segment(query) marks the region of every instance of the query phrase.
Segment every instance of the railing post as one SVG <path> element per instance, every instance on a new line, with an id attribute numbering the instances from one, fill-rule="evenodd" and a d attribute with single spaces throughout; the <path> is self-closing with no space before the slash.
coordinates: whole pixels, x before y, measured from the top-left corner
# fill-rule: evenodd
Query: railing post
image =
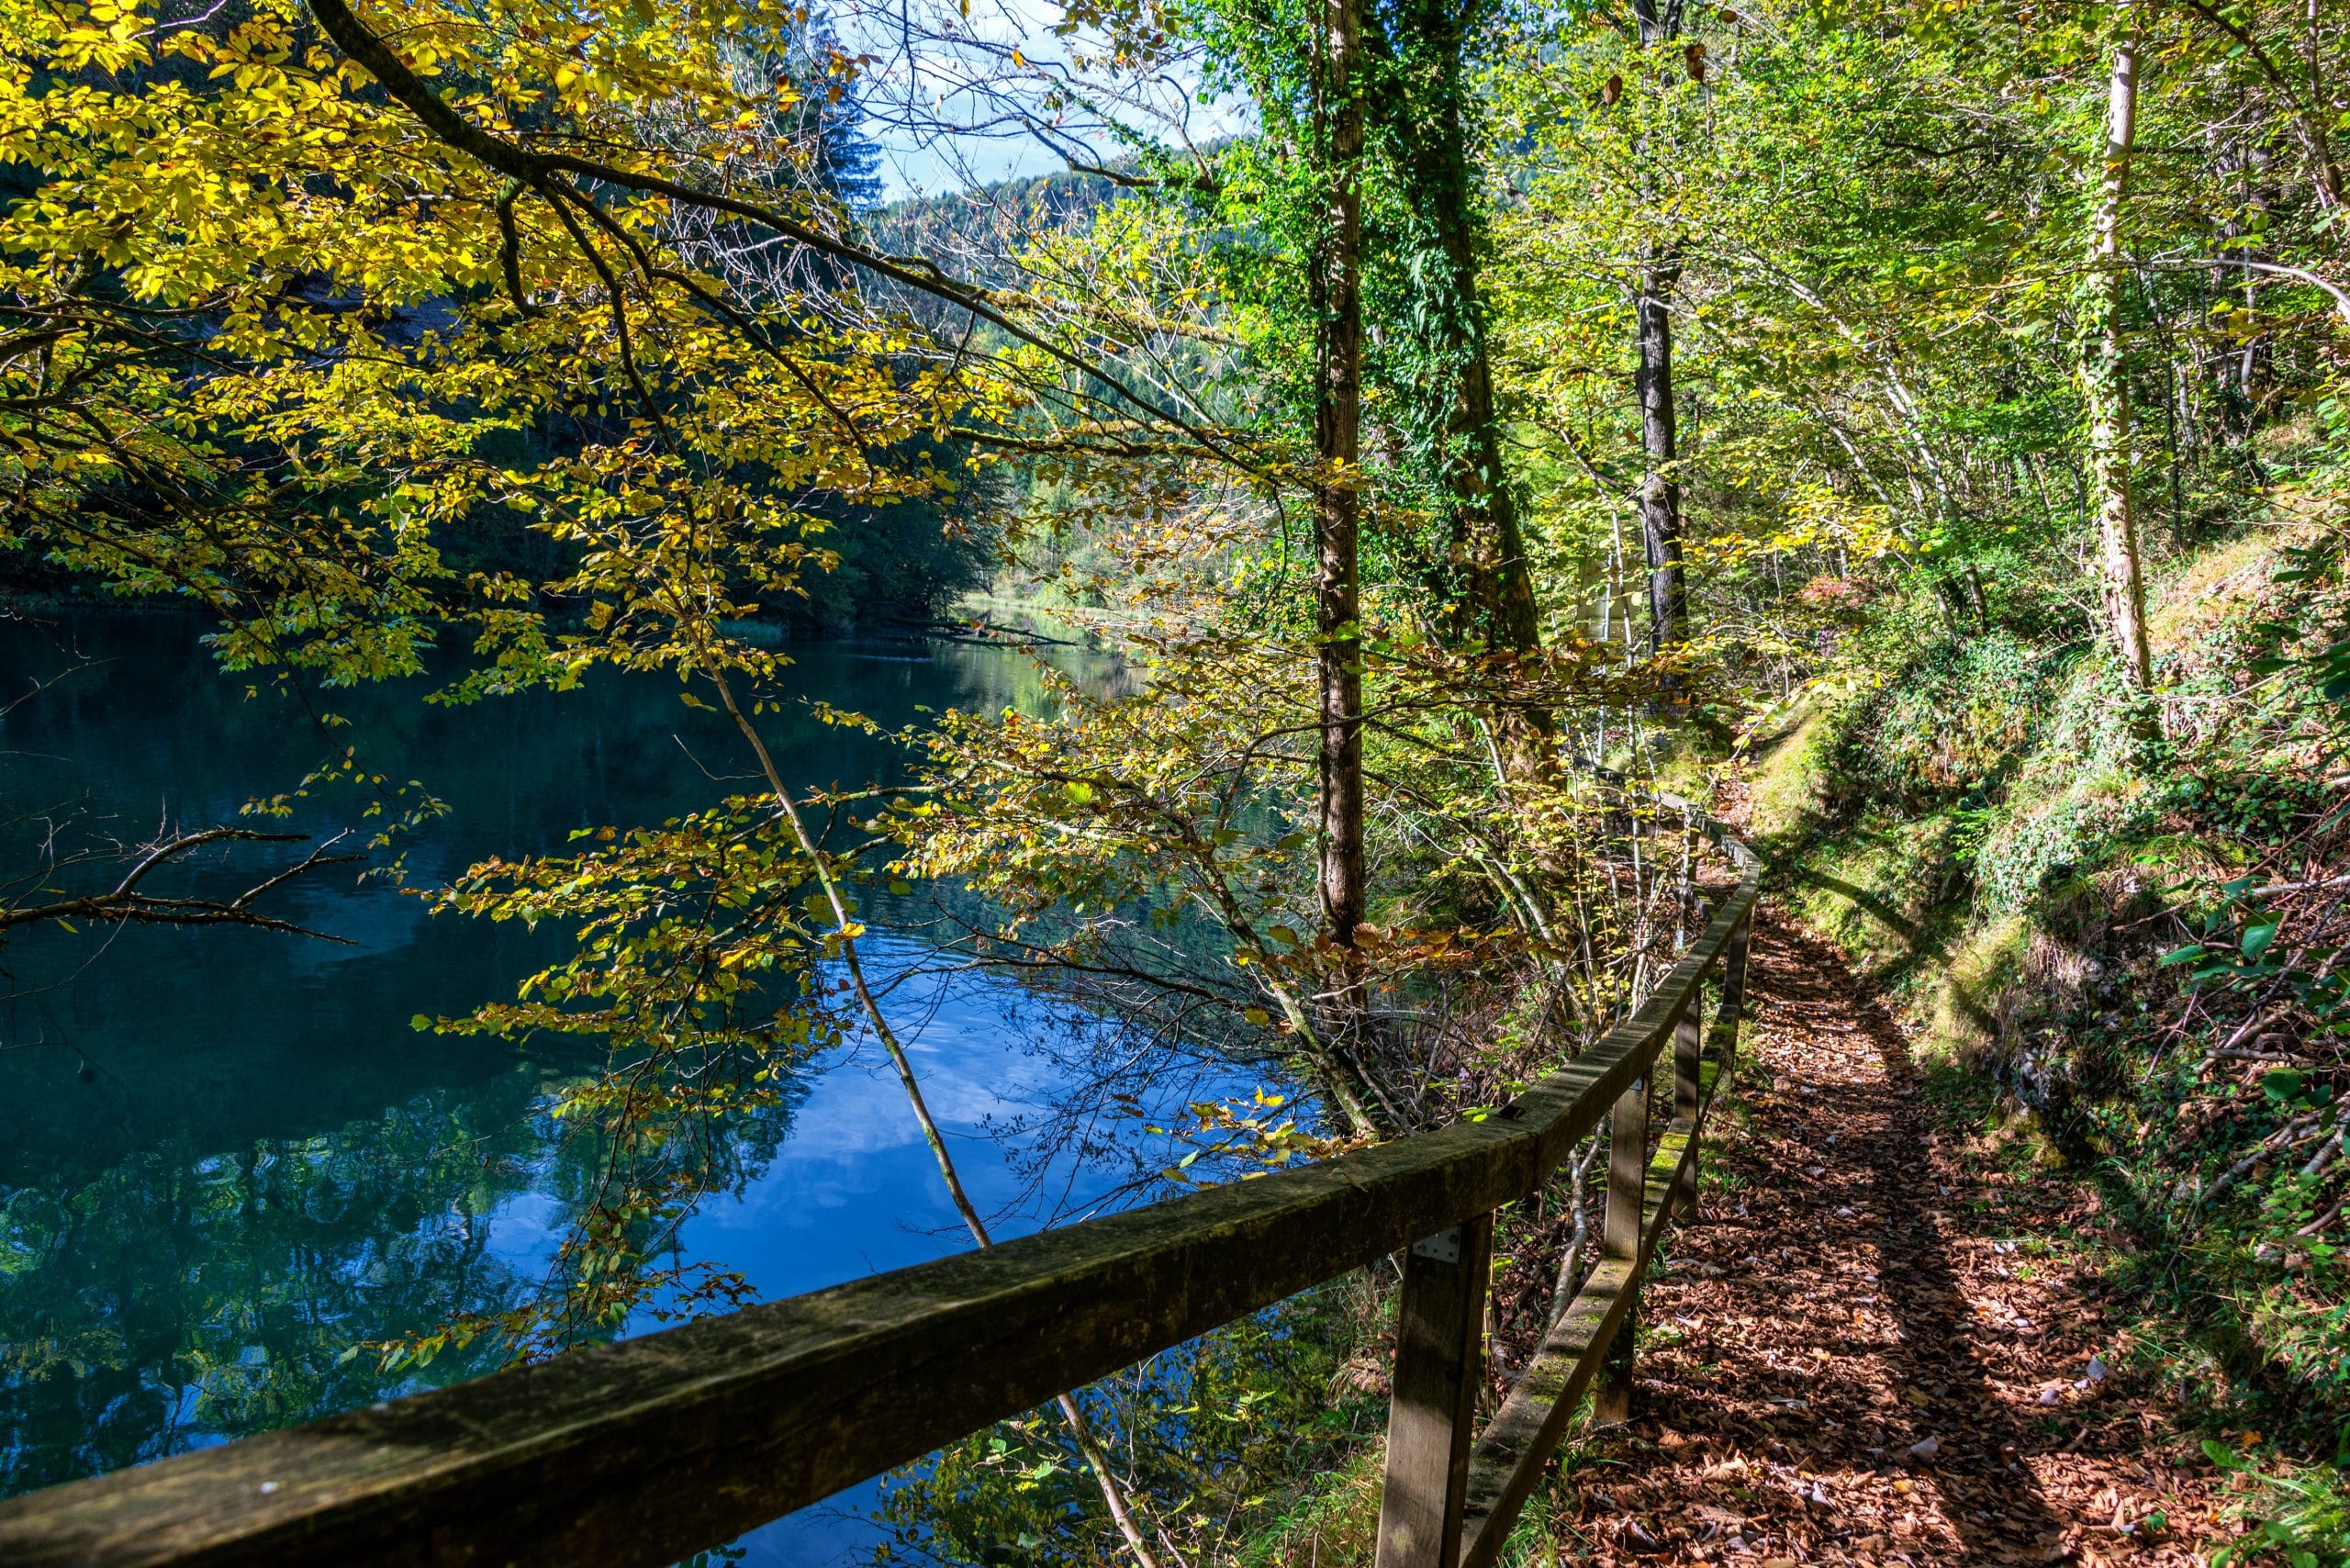
<path id="1" fill-rule="evenodd" d="M 1703 1013 L 1695 991 L 1676 1027 L 1674 1041 L 1675 1087 L 1673 1117 L 1677 1124 L 1690 1128 L 1694 1137 L 1699 1108 L 1703 1039 Z M 1692 1158 L 1674 1194 L 1673 1215 L 1678 1221 L 1695 1221 L 1697 1217 L 1697 1159 Z"/>
<path id="2" fill-rule="evenodd" d="M 1414 1245 L 1406 1254 L 1398 1312 L 1390 1425 L 1376 1561 L 1377 1568 L 1454 1568 L 1460 1551 L 1469 1459 L 1483 1375 L 1483 1331 L 1490 1262 L 1493 1215 L 1486 1214 Z"/>
<path id="3" fill-rule="evenodd" d="M 1611 1119 L 1608 1189 L 1603 1230 L 1603 1255 L 1608 1259 L 1629 1260 L 1639 1256 L 1648 1156 L 1646 1145 L 1651 1079 L 1645 1074 L 1618 1097 Z M 1633 1347 L 1639 1320 L 1636 1280 L 1628 1286 L 1634 1294 L 1633 1305 L 1623 1316 L 1609 1349 L 1595 1399 L 1595 1419 L 1601 1424 L 1618 1424 L 1629 1419 L 1634 1366 Z"/>
<path id="4" fill-rule="evenodd" d="M 1751 904 L 1732 932 L 1722 958 L 1723 975 L 1720 1015 L 1733 1021 L 1739 1016 L 1742 1005 L 1753 910 Z"/>

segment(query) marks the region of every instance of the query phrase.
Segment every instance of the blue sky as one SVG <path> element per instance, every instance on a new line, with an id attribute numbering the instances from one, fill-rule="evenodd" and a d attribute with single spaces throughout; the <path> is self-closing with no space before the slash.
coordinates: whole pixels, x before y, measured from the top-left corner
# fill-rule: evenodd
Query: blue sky
<path id="1" fill-rule="evenodd" d="M 1085 30 L 1063 39 L 1051 31 L 1064 15 L 1059 0 L 834 0 L 827 13 L 844 48 L 867 56 L 863 93 L 888 200 L 955 192 L 1013 176 L 1033 176 L 1066 167 L 1065 159 L 1019 124 L 1022 114 L 1054 123 L 1057 132 L 1089 149 L 1088 161 L 1105 162 L 1116 156 L 1114 140 L 1072 110 L 1057 115 L 1043 107 L 1043 94 L 1053 82 L 1082 74 L 1089 93 L 1126 99 L 1118 117 L 1132 131 L 1172 144 L 1209 142 L 1243 128 L 1239 105 L 1199 103 L 1195 71 L 1181 60 L 1143 76 L 1103 77 L 1097 70 L 1066 71 L 1071 51 L 1087 48 Z M 923 117 L 932 122 L 919 129 L 904 121 Z"/>

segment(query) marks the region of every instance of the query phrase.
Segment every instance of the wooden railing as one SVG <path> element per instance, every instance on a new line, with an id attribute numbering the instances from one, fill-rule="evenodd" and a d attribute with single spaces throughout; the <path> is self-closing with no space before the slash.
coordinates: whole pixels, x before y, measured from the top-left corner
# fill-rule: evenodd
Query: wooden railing
<path id="1" fill-rule="evenodd" d="M 1595 1380 L 1601 1420 L 1628 1410 L 1634 1304 L 1648 1263 L 1670 1219 L 1694 1216 L 1698 1143 L 1717 1081 L 1732 1067 L 1759 862 L 1741 844 L 1718 834 L 1743 877 L 1657 991 L 1594 1047 L 1493 1114 L 1341 1157 L 661 1332 L 0 1504 L 0 1564 L 21 1568 L 72 1564 L 668 1564 L 1169 1347 L 1390 1254 L 1404 1253 L 1378 1558 L 1381 1568 L 1483 1568 L 1491 1562 Z M 1606 1116 L 1612 1148 L 1601 1260 L 1481 1435 L 1474 1430 L 1494 1210 L 1533 1193 Z M 1651 1150 L 1651 1103 L 1671 1044 L 1672 1115 Z M 1718 1000 L 1708 1029 L 1700 1000 L 1710 982 Z"/>

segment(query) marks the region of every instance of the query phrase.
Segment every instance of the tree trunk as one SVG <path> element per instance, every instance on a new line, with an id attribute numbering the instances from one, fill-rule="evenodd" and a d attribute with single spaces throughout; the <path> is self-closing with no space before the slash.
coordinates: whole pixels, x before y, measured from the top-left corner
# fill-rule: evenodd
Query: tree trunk
<path id="1" fill-rule="evenodd" d="M 1393 131 L 1407 153 L 1403 173 L 1413 227 L 1415 308 L 1435 371 L 1417 391 L 1416 419 L 1449 510 L 1449 543 L 1459 578 L 1449 610 L 1455 636 L 1499 650 L 1528 652 L 1539 646 L 1538 610 L 1514 494 L 1508 485 L 1495 407 L 1478 254 L 1483 220 L 1472 185 L 1463 62 L 1469 17 L 1460 0 L 1413 0 L 1398 7 L 1393 48 L 1398 90 L 1382 96 Z"/>
<path id="2" fill-rule="evenodd" d="M 1405 414 L 1413 467 L 1433 484 L 1446 557 L 1434 580 L 1444 599 L 1438 623 L 1455 645 L 1479 645 L 1491 654 L 1530 655 L 1541 648 L 1539 610 L 1516 499 L 1505 465 L 1480 274 L 1484 217 L 1475 190 L 1465 58 L 1471 25 L 1484 10 L 1471 0 L 1404 0 L 1390 12 L 1392 30 L 1365 40 L 1383 69 L 1374 100 L 1382 138 L 1395 149 L 1403 232 L 1393 237 L 1394 264 L 1410 297 L 1403 329 L 1417 341 Z M 1554 765 L 1551 713 L 1531 702 L 1505 704 L 1494 716 L 1505 769 L 1512 778 L 1545 778 Z"/>
<path id="3" fill-rule="evenodd" d="M 2303 40 L 2304 62 L 2311 109 L 2295 117 L 2301 127 L 2312 163 L 2312 177 L 2322 207 L 2338 210 L 2343 205 L 2341 182 L 2325 127 L 2330 108 L 2322 63 L 2322 39 L 2320 0 L 2306 0 L 2306 24 Z"/>
<path id="4" fill-rule="evenodd" d="M 2101 593 L 2108 625 L 2128 689 L 2142 695 L 2152 688 L 2141 561 L 2132 499 L 2131 416 L 2121 330 L 2125 274 L 2121 241 L 2137 110 L 2141 16 L 2134 0 L 2119 6 L 2121 32 L 2115 46 L 2083 315 L 2081 380 L 2088 430 L 2088 465 L 2098 517 Z"/>
<path id="5" fill-rule="evenodd" d="M 1453 541 L 1468 578 L 1455 615 L 1461 632 L 1494 649 L 1528 654 L 1540 648 L 1538 610 L 1517 507 L 1504 467 L 1482 308 L 1464 214 L 1446 249 L 1462 290 L 1467 316 L 1455 353 L 1456 375 L 1445 476 L 1454 507 Z"/>
<path id="6" fill-rule="evenodd" d="M 1366 912 L 1359 608 L 1360 419 L 1362 332 L 1360 274 L 1360 165 L 1364 141 L 1360 0 L 1326 0 L 1316 106 L 1326 208 L 1309 279 L 1316 337 L 1315 525 L 1316 547 L 1316 664 L 1319 711 L 1320 887 L 1326 931 L 1340 948 L 1351 947 Z"/>
<path id="7" fill-rule="evenodd" d="M 1677 460 L 1677 421 L 1673 390 L 1670 296 L 1678 276 L 1678 260 L 1662 248 L 1651 248 L 1644 258 L 1635 318 L 1639 354 L 1636 386 L 1640 405 L 1646 471 L 1638 500 L 1648 573 L 1651 653 L 1658 653 L 1684 640 L 1686 619 L 1686 587 L 1681 551 L 1681 497 L 1675 471 Z"/>
<path id="8" fill-rule="evenodd" d="M 1637 391 L 1640 406 L 1646 470 L 1638 501 L 1649 581 L 1651 654 L 1659 653 L 1683 641 L 1686 628 L 1686 588 L 1681 551 L 1681 498 L 1676 471 L 1678 437 L 1673 386 L 1670 302 L 1680 274 L 1679 256 L 1670 246 L 1651 245 L 1644 250 L 1636 301 Z M 1635 0 L 1634 11 L 1643 50 L 1669 41 L 1679 33 L 1680 0 L 1671 0 L 1662 14 L 1655 0 Z M 1658 151 L 1653 146 L 1641 148 L 1643 160 Z"/>

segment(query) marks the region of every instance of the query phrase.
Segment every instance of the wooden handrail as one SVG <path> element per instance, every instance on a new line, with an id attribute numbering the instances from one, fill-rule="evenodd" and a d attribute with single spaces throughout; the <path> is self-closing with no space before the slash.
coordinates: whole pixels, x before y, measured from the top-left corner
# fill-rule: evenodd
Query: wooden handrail
<path id="1" fill-rule="evenodd" d="M 1693 1212 L 1698 1139 L 1715 1083 L 1731 1066 L 1760 863 L 1746 846 L 1709 825 L 1743 876 L 1662 986 L 1594 1047 L 1490 1114 L 1350 1154 L 636 1338 L 580 1349 L 545 1362 L 0 1503 L 0 1562 L 14 1568 L 226 1564 L 588 1564 L 660 1568 L 1227 1322 L 1393 1253 L 1405 1254 L 1380 1568 L 1480 1568 L 1493 1562 L 1540 1472 L 1629 1316 L 1649 1260 L 1673 1211 Z M 1608 1116 L 1614 1139 L 1604 1257 L 1481 1439 L 1472 1432 L 1493 1211 L 1532 1192 Z M 1651 1158 L 1645 1142 L 1651 1082 L 1667 1041 L 1673 1042 L 1674 1114 Z M 1629 1359 L 1620 1349 L 1600 1394 L 1603 1410 L 1629 1391 Z M 1720 1005 L 1702 1050 L 1699 991 L 1718 968 Z"/>

